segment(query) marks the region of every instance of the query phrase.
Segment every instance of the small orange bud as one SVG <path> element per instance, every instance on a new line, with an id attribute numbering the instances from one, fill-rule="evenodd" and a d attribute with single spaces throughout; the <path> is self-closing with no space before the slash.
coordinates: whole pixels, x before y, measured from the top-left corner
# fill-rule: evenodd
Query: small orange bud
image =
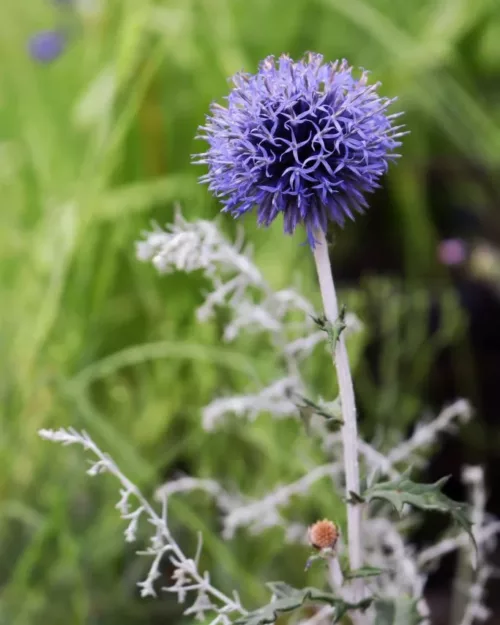
<path id="1" fill-rule="evenodd" d="M 329 549 L 333 549 L 337 542 L 339 535 L 338 527 L 332 522 L 326 519 L 317 522 L 310 527 L 308 531 L 308 537 L 312 547 L 318 550 Z"/>

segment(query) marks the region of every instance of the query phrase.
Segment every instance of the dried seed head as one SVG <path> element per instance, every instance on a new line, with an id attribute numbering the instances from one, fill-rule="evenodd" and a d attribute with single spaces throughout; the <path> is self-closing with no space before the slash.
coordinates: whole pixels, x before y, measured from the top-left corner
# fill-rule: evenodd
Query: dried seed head
<path id="1" fill-rule="evenodd" d="M 312 547 L 318 550 L 333 549 L 337 542 L 339 535 L 339 529 L 334 523 L 326 519 L 315 523 L 309 528 L 308 533 L 309 542 L 311 543 Z"/>

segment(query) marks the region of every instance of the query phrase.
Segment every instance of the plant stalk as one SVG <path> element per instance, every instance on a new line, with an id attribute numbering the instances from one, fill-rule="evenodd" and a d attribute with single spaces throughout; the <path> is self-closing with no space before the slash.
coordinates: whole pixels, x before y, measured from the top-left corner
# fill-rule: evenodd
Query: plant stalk
<path id="1" fill-rule="evenodd" d="M 350 491 L 360 494 L 357 421 L 354 390 L 349 364 L 347 351 L 343 334 L 341 334 L 335 346 L 335 353 L 333 358 L 337 373 L 339 391 L 344 424 L 341 430 L 347 496 L 350 500 Z M 328 321 L 333 324 L 337 320 L 339 313 L 337 300 L 325 234 L 321 229 L 315 232 L 316 245 L 313 251 L 325 315 Z M 351 570 L 359 569 L 362 565 L 361 518 L 361 505 L 348 503 L 347 510 L 348 546 L 349 561 Z"/>

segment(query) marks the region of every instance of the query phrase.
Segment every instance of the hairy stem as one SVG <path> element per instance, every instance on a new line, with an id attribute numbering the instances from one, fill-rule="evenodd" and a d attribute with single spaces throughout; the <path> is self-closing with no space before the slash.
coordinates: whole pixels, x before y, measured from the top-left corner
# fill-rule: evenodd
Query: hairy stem
<path id="1" fill-rule="evenodd" d="M 358 444 L 357 423 L 354 391 L 345 342 L 342 333 L 335 347 L 334 363 L 336 368 L 344 424 L 341 431 L 343 446 L 344 465 L 347 497 L 351 491 L 359 494 L 360 488 L 358 454 Z M 338 306 L 328 251 L 328 247 L 325 235 L 321 229 L 315 233 L 316 244 L 314 251 L 314 255 L 325 314 L 329 322 L 334 323 L 339 315 Z M 350 567 L 354 571 L 362 566 L 361 522 L 361 508 L 359 504 L 348 504 L 347 513 L 348 535 L 348 548 Z"/>

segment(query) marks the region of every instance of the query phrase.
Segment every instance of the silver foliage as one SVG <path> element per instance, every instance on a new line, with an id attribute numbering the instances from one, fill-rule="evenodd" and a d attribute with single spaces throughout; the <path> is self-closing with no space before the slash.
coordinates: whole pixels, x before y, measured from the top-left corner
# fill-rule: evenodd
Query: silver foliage
<path id="1" fill-rule="evenodd" d="M 219 306 L 230 312 L 230 320 L 224 331 L 224 341 L 234 341 L 242 333 L 264 333 L 271 336 L 277 359 L 285 363 L 283 376 L 250 393 L 216 398 L 202 410 L 202 422 L 206 431 L 213 431 L 230 418 L 253 420 L 265 413 L 276 418 L 297 418 L 296 407 L 290 397 L 290 390 L 301 392 L 307 388 L 301 373 L 301 362 L 325 342 L 325 334 L 317 330 L 311 318 L 315 308 L 293 288 L 274 292 L 253 262 L 251 248 L 244 247 L 242 236 L 233 244 L 222 235 L 216 224 L 206 221 L 187 222 L 178 212 L 172 225 L 165 230 L 156 227 L 137 243 L 138 260 L 151 262 L 160 273 L 202 271 L 212 287 L 197 313 L 200 322 L 208 320 Z M 149 573 L 138 585 L 142 596 L 155 596 L 159 589 L 175 595 L 184 608 L 184 614 L 214 625 L 227 625 L 246 612 L 237 594 L 228 595 L 212 585 L 209 573 L 198 568 L 202 544 L 200 536 L 197 551 L 192 557 L 185 555 L 169 529 L 167 513 L 169 498 L 200 489 L 214 498 L 222 513 L 222 537 L 229 541 L 241 528 L 257 535 L 276 525 L 283 528 L 285 541 L 306 543 L 307 527 L 299 522 L 289 523 L 286 513 L 294 497 L 307 496 L 313 484 L 327 478 L 340 493 L 343 480 L 342 445 L 338 434 L 328 432 L 322 419 L 312 419 L 311 433 L 330 460 L 319 466 L 311 466 L 306 459 L 297 459 L 297 465 L 304 467 L 303 475 L 289 484 L 278 484 L 268 493 L 256 500 L 212 480 L 183 476 L 159 486 L 154 497 L 162 510 L 156 510 L 106 453 L 102 452 L 87 434 L 70 429 L 40 430 L 42 438 L 67 445 L 80 445 L 94 457 L 87 474 L 93 477 L 107 472 L 119 480 L 120 488 L 117 511 L 126 523 L 124 537 L 126 542 L 135 542 L 139 523 L 149 522 L 153 529 L 147 549 L 139 553 L 151 558 Z M 366 590 L 391 598 L 407 593 L 420 600 L 419 609 L 424 618 L 428 619 L 428 608 L 422 596 L 428 574 L 443 556 L 453 551 L 465 552 L 470 549 L 467 534 L 460 532 L 448 533 L 436 543 L 416 553 L 406 544 L 404 528 L 390 516 L 365 516 L 363 528 L 365 563 L 385 570 L 383 575 L 366 583 Z M 445 433 L 453 432 L 473 416 L 467 400 L 459 399 L 436 415 L 425 415 L 409 439 L 398 441 L 386 455 L 378 451 L 376 442 L 358 440 L 358 451 L 370 479 L 378 473 L 397 478 L 405 465 L 424 465 L 427 451 Z M 482 467 L 469 467 L 462 476 L 468 488 L 474 523 L 474 534 L 479 547 L 478 567 L 474 577 L 467 568 L 455 585 L 464 600 L 459 625 L 471 625 L 486 619 L 485 585 L 492 572 L 488 557 L 500 531 L 500 522 L 485 515 L 486 493 Z M 322 625 L 331 621 L 332 608 L 325 607 L 308 619 L 300 621 L 301 625 Z M 170 585 L 161 586 L 160 565 L 168 558 L 174 569 Z M 346 335 L 361 330 L 361 323 L 352 313 L 348 313 Z M 355 625 L 367 625 L 374 620 L 369 610 L 364 617 L 356 614 Z M 339 591 L 339 571 L 330 568 L 329 582 Z M 338 408 L 338 398 L 328 405 L 335 412 Z"/>

